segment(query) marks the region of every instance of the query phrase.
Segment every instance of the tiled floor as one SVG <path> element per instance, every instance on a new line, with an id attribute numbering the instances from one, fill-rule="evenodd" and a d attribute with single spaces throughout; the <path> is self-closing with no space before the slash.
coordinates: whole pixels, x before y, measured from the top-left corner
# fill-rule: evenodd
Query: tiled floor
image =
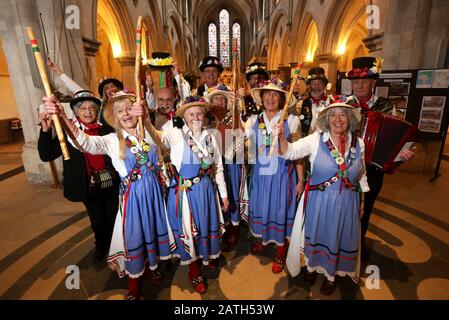
<path id="1" fill-rule="evenodd" d="M 442 176 L 433 182 L 429 182 L 430 176 L 403 172 L 386 177 L 381 196 L 375 206 L 367 242 L 371 250 L 368 264 L 362 265 L 360 287 L 348 279 L 340 279 L 338 289 L 331 297 L 324 297 L 319 292 L 321 277 L 310 290 L 305 288 L 302 275 L 292 279 L 285 271 L 278 276 L 271 273 L 271 260 L 275 249 L 270 248 L 260 256 L 250 255 L 249 250 L 248 228 L 241 228 L 241 240 L 236 251 L 222 255 L 219 270 L 205 270 L 209 287 L 208 293 L 201 296 L 193 291 L 188 279 L 186 267 L 180 266 L 175 262 L 163 263 L 164 283 L 159 286 L 150 286 L 147 280 L 142 280 L 144 298 L 149 299 L 325 299 L 449 299 L 449 209 L 447 198 L 449 187 L 449 161 L 442 161 Z M 95 262 L 92 256 L 93 240 L 88 218 L 82 205 L 66 201 L 62 196 L 62 191 L 43 185 L 28 185 L 23 172 L 13 176 L 0 180 L 0 284 L 0 299 L 122 299 L 126 293 L 126 280 L 121 279 L 102 262 Z M 21 167 L 20 144 L 0 147 L 0 176 L 12 169 Z M 72 271 L 73 265 L 80 269 L 80 289 L 69 290 Z M 380 273 L 380 283 L 373 282 L 371 275 L 377 267 Z"/>

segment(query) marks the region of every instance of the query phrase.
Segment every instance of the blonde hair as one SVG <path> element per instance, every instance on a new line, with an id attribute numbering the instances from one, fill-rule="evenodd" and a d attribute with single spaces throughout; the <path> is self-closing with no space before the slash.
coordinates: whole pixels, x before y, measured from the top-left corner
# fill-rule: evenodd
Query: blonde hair
<path id="1" fill-rule="evenodd" d="M 115 124 L 114 122 L 114 128 L 116 132 L 117 137 L 119 141 L 119 156 L 121 160 L 125 160 L 126 144 L 122 131 L 123 128 L 119 121 L 117 116 L 116 115 L 118 109 L 122 107 L 126 108 L 128 103 L 132 103 L 132 101 L 128 99 L 120 99 L 116 101 L 112 105 L 114 117 Z"/>

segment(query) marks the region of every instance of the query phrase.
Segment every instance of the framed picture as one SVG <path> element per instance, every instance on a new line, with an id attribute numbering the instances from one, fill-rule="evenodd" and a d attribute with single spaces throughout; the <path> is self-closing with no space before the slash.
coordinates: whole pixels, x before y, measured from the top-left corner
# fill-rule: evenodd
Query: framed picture
<path id="1" fill-rule="evenodd" d="M 422 70 L 418 71 L 416 88 L 430 88 L 432 87 L 433 77 L 434 71 L 432 70 Z"/>
<path id="2" fill-rule="evenodd" d="M 376 87 L 375 95 L 379 97 L 381 97 L 388 98 L 389 88 L 390 87 Z"/>
<path id="3" fill-rule="evenodd" d="M 394 105 L 396 109 L 407 109 L 408 103 L 408 96 L 390 96 L 389 98 L 392 102 Z"/>
<path id="4" fill-rule="evenodd" d="M 440 70 L 435 70 L 434 75 L 433 81 L 432 88 L 449 88 L 449 69 L 442 69 Z"/>
<path id="5" fill-rule="evenodd" d="M 390 97 L 393 96 L 402 96 L 409 95 L 410 89 L 410 83 L 408 82 L 394 82 L 390 83 L 389 93 Z"/>
<path id="6" fill-rule="evenodd" d="M 421 131 L 435 133 L 439 133 L 441 127 L 441 123 L 444 111 L 445 104 L 446 100 L 446 96 L 424 96 L 423 98 L 420 117 L 419 124 L 418 126 Z"/>

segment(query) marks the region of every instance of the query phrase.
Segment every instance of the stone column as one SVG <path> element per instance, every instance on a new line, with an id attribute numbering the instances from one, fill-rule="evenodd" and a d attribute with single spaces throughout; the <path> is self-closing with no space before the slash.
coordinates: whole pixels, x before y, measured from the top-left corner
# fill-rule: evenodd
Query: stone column
<path id="1" fill-rule="evenodd" d="M 89 83 L 89 87 L 91 91 L 97 94 L 97 85 L 96 60 L 96 55 L 101 44 L 101 43 L 95 40 L 83 37 L 83 43 L 86 60 L 87 71 Z"/>
<path id="2" fill-rule="evenodd" d="M 335 90 L 335 85 L 337 78 L 337 69 L 339 56 L 332 53 L 328 53 L 326 54 L 320 54 L 315 57 L 315 61 L 319 61 L 319 66 L 323 68 L 327 77 L 329 81 L 332 85 L 332 90 Z"/>
<path id="3" fill-rule="evenodd" d="M 121 77 L 124 84 L 124 87 L 130 89 L 135 90 L 134 74 L 135 68 L 135 57 L 133 56 L 124 56 L 116 59 L 119 63 L 121 67 L 121 73 L 122 73 Z"/>
<path id="4" fill-rule="evenodd" d="M 38 155 L 37 148 L 37 143 L 39 128 L 37 125 L 38 119 L 38 114 L 37 110 L 44 94 L 40 81 L 32 51 L 28 44 L 29 43 L 25 28 L 32 27 L 42 52 L 43 50 L 43 45 L 38 18 L 37 7 L 35 1 L 27 1 L 5 0 L 0 2 L 0 35 L 3 41 L 3 50 L 6 57 L 20 118 L 22 122 L 25 143 L 22 156 L 27 178 L 30 182 L 34 183 L 51 182 L 51 176 L 48 164 L 41 162 Z"/>

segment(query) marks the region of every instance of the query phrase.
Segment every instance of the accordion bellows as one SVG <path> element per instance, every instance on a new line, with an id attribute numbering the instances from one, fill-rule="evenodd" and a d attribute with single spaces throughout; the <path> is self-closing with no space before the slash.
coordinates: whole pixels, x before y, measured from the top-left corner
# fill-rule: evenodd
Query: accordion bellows
<path id="1" fill-rule="evenodd" d="M 362 125 L 361 136 L 365 144 L 365 162 L 381 169 L 388 174 L 392 174 L 403 161 L 393 162 L 403 147 L 405 143 L 414 141 L 419 131 L 415 125 L 391 115 L 374 111 L 369 111 L 365 113 Z"/>

